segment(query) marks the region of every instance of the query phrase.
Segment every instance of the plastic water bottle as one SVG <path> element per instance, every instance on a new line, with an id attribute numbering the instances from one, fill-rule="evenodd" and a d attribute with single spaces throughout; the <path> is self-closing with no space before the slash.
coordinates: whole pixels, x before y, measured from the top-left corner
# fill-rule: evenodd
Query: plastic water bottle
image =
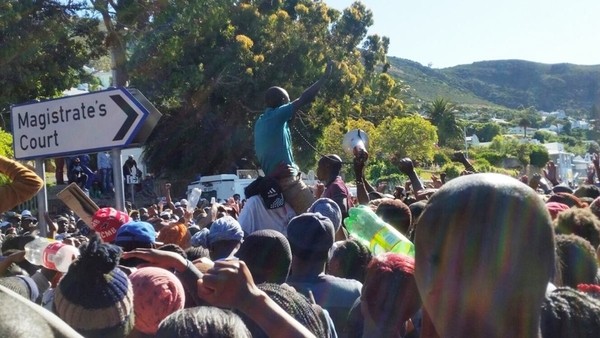
<path id="1" fill-rule="evenodd" d="M 28 242 L 24 247 L 25 251 L 25 259 L 31 263 L 35 265 L 42 265 L 42 261 L 43 253 L 44 249 L 50 244 L 51 240 L 47 238 L 40 237 L 36 237 L 33 241 Z"/>
<path id="2" fill-rule="evenodd" d="M 350 234 L 367 245 L 375 255 L 386 252 L 391 252 L 405 254 L 414 257 L 414 246 L 412 242 L 397 230 L 390 225 L 386 223 L 367 206 L 362 205 L 349 209 L 349 216 L 343 221 Z"/>
<path id="3" fill-rule="evenodd" d="M 193 213 L 200 199 L 202 192 L 203 191 L 199 188 L 193 188 L 188 195 L 188 203 L 186 207 L 188 212 Z"/>
<path id="4" fill-rule="evenodd" d="M 75 247 L 58 241 L 51 240 L 46 238 L 39 237 L 25 245 L 25 258 L 34 265 L 41 265 L 49 269 L 61 272 L 67 272 L 69 267 L 74 260 L 78 258 L 79 254 L 79 250 Z"/>

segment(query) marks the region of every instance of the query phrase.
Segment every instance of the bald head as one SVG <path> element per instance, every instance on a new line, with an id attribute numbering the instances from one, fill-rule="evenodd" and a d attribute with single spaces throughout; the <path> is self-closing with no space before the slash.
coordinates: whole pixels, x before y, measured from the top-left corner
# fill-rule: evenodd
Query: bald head
<path id="1" fill-rule="evenodd" d="M 553 272 L 554 260 L 554 240 L 550 217 L 541 198 L 532 189 L 515 179 L 500 174 L 474 174 L 460 177 L 450 181 L 431 197 L 416 226 L 415 249 L 416 253 L 415 276 L 424 306 L 430 315 L 438 333 L 442 336 L 460 336 L 466 332 L 455 332 L 459 328 L 482 326 L 484 331 L 501 332 L 513 318 L 510 311 L 516 311 L 526 318 L 539 318 L 539 307 L 543 299 L 547 284 Z M 528 325 L 537 325 L 535 319 Z"/>
<path id="2" fill-rule="evenodd" d="M 290 102 L 289 96 L 286 90 L 280 87 L 274 86 L 268 89 L 265 94 L 265 103 L 268 108 L 276 108 L 282 105 Z"/>

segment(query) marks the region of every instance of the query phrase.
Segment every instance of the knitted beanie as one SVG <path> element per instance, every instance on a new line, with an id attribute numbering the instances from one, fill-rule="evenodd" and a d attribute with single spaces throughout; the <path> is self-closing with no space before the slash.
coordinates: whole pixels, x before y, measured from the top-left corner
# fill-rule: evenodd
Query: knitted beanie
<path id="1" fill-rule="evenodd" d="M 80 247 L 81 255 L 69 268 L 68 272 L 60 281 L 55 291 L 54 300 L 55 313 L 69 325 L 86 337 L 126 337 L 132 329 L 134 322 L 132 286 L 126 274 L 117 267 L 121 253 L 121 249 L 114 245 L 101 243 L 99 237 L 94 236 L 87 245 Z"/>
<path id="2" fill-rule="evenodd" d="M 143 267 L 132 273 L 129 277 L 133 286 L 134 298 L 135 326 L 136 330 L 146 334 L 155 334 L 161 321 L 173 312 L 184 308 L 185 302 L 185 292 L 182 284 L 174 274 L 167 270 L 156 267 Z"/>
<path id="3" fill-rule="evenodd" d="M 255 283 L 259 284 L 264 282 L 277 283 L 281 284 L 286 282 L 290 270 L 292 259 L 292 254 L 289 242 L 285 236 L 276 230 L 268 229 L 262 229 L 254 232 L 245 238 L 236 254 L 237 257 L 245 262 L 252 273 Z"/>
<path id="4" fill-rule="evenodd" d="M 131 219 L 127 213 L 109 207 L 98 209 L 92 217 L 92 227 L 100 236 L 104 242 L 109 243 L 113 242 L 116 237 L 117 231 L 123 224 L 128 223 Z"/>

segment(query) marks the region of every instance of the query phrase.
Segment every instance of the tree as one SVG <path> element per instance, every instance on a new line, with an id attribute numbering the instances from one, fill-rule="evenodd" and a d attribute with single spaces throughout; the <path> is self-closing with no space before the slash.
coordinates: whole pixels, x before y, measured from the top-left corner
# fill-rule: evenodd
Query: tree
<path id="1" fill-rule="evenodd" d="M 371 154 L 376 154 L 380 153 L 381 149 L 379 145 L 372 141 L 377 138 L 378 131 L 373 123 L 362 119 L 356 120 L 350 119 L 344 124 L 334 120 L 330 125 L 326 126 L 323 131 L 323 136 L 319 141 L 317 148 L 320 154 L 332 153 L 337 154 L 343 158 L 348 156 L 347 160 L 351 161 L 352 157 L 345 153 L 342 147 L 342 141 L 345 134 L 349 131 L 355 129 L 361 129 L 366 133 L 370 141 L 367 151 Z M 316 159 L 320 158 L 320 155 L 316 154 L 317 158 Z"/>
<path id="2" fill-rule="evenodd" d="M 107 34 L 104 42 L 110 53 L 111 68 L 113 71 L 113 86 L 127 86 L 129 80 L 128 63 L 128 47 L 130 40 L 139 38 L 143 35 L 148 33 L 148 29 L 151 19 L 159 13 L 162 8 L 166 5 L 164 1 L 115 0 L 90 0 L 93 10 L 97 11 L 102 18 Z"/>
<path id="3" fill-rule="evenodd" d="M 532 138 L 537 140 L 541 143 L 545 143 L 552 142 L 556 141 L 558 138 L 557 136 L 550 132 L 542 130 L 538 130 L 533 134 Z"/>
<path id="4" fill-rule="evenodd" d="M 519 120 L 519 126 L 523 128 L 524 134 L 524 138 L 527 138 L 527 129 L 531 124 L 530 120 L 525 117 L 524 117 Z"/>
<path id="5" fill-rule="evenodd" d="M 0 3 L 0 55 L 0 115 L 8 112 L 10 105 L 33 100 L 57 97 L 61 92 L 89 79 L 90 75 L 85 72 L 83 68 L 91 59 L 97 58 L 106 52 L 102 43 L 103 35 L 98 29 L 98 20 L 94 18 L 81 17 L 76 14 L 84 7 L 81 3 L 73 1 L 44 0 L 40 1 L 27 0 L 25 1 L 9 0 Z"/>
<path id="6" fill-rule="evenodd" d="M 546 116 L 545 122 L 547 123 L 548 127 L 556 126 L 556 132 L 559 133 L 559 130 L 558 121 L 556 117 L 557 116 L 548 116 L 547 118 Z"/>
<path id="7" fill-rule="evenodd" d="M 298 97 L 302 90 L 321 76 L 328 60 L 333 59 L 337 65 L 329 81 L 310 108 L 300 112 L 291 126 L 295 158 L 302 169 L 309 168 L 315 163 L 315 147 L 325 127 L 335 120 L 343 124 L 349 119 L 382 119 L 381 114 L 399 114 L 403 106 L 399 92 L 401 87 L 380 66 L 387 50 L 387 39 L 368 38 L 369 55 L 358 49 L 358 44 L 366 38 L 366 30 L 372 23 L 372 13 L 358 2 L 342 12 L 327 7 L 324 3 L 305 0 L 291 2 L 209 1 L 192 1 L 174 0 L 154 16 L 148 28 L 151 33 L 142 36 L 133 47 L 129 64 L 132 85 L 140 89 L 164 113 L 160 123 L 148 140 L 145 155 L 155 173 L 188 178 L 193 173 L 212 174 L 228 170 L 241 158 L 254 159 L 253 126 L 255 120 L 264 109 L 263 98 L 265 89 L 274 85 L 286 88 L 292 98 Z M 372 72 L 366 71 L 364 64 L 365 54 L 374 62 Z"/>
<path id="8" fill-rule="evenodd" d="M 475 133 L 478 137 L 481 142 L 490 142 L 495 136 L 500 135 L 502 131 L 502 127 L 498 123 L 492 122 L 488 122 L 484 123 L 475 125 Z"/>
<path id="9" fill-rule="evenodd" d="M 547 149 L 543 146 L 537 145 L 530 145 L 530 153 L 529 155 L 531 164 L 540 168 L 544 167 L 549 160 L 550 162 L 550 156 Z"/>
<path id="10" fill-rule="evenodd" d="M 462 148 L 464 143 L 464 134 L 461 126 L 456 118 L 455 113 L 457 106 L 443 98 L 439 98 L 425 106 L 425 113 L 429 118 L 432 124 L 437 127 L 437 132 L 440 146 L 447 146 L 455 148 L 455 149 Z"/>
<path id="11" fill-rule="evenodd" d="M 355 129 L 361 129 L 366 133 L 370 141 L 367 150 L 373 160 L 375 159 L 381 151 L 379 145 L 375 142 L 373 142 L 374 138 L 377 138 L 377 130 L 373 123 L 362 119 L 358 120 L 350 119 L 344 124 L 338 121 L 334 121 L 323 129 L 323 136 L 319 140 L 317 148 L 318 152 L 314 154 L 317 161 L 324 154 L 337 154 L 346 162 L 352 162 L 353 156 L 346 154 L 342 147 L 342 141 L 345 134 L 349 131 Z M 344 166 L 343 170 L 344 176 L 347 179 L 354 177 L 352 166 Z"/>
<path id="12" fill-rule="evenodd" d="M 436 146 L 437 140 L 436 128 L 428 121 L 418 115 L 413 115 L 401 118 L 395 117 L 390 117 L 384 120 L 381 124 L 377 126 L 377 132 L 373 141 L 376 144 L 381 148 L 381 157 L 386 160 L 394 162 L 405 157 L 409 157 L 414 160 L 421 162 L 431 162 Z"/>

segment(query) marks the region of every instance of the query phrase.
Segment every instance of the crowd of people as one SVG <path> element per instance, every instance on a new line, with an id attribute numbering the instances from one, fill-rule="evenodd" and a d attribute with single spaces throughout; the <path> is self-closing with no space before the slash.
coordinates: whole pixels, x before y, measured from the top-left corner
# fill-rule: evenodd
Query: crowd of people
<path id="1" fill-rule="evenodd" d="M 58 215 L 45 214 L 49 239 L 79 247 L 79 255 L 64 273 L 26 261 L 26 246 L 38 236 L 37 220 L 30 212 L 11 209 L 35 195 L 43 183 L 29 168 L 0 156 L 0 170 L 12 181 L 0 188 L 0 205 L 4 214 L 0 268 L 0 336 L 13 337 L 465 337 L 600 337 L 600 190 L 596 176 L 590 175 L 588 183 L 575 189 L 560 182 L 552 162 L 542 174 L 518 179 L 500 174 L 478 173 L 461 152 L 453 159 L 466 167 L 461 176 L 447 181 L 442 174 L 427 187 L 418 176 L 412 160 L 405 158 L 396 163 L 411 183 L 389 195 L 377 192 L 363 174 L 370 157 L 364 149 L 355 154 L 353 165 L 357 190 L 353 197 L 341 177 L 342 159 L 336 154 L 322 155 L 316 172 L 321 184 L 312 189 L 300 181 L 292 150 L 288 123 L 299 108 L 313 100 L 330 73 L 330 64 L 325 75 L 293 102 L 279 86 L 268 89 L 266 96 L 267 107 L 255 128 L 257 155 L 266 173 L 245 189 L 245 202 L 237 195 L 222 203 L 201 202 L 194 207 L 184 198 L 171 198 L 170 185 L 165 184 L 166 202 L 119 210 L 102 205 L 88 225 L 68 210 Z M 390 252 L 375 254 L 370 243 L 353 235 L 344 223 L 356 206 L 369 207 L 378 217 L 414 242 L 415 256 Z M 597 160 L 594 173 L 600 174 Z"/>

